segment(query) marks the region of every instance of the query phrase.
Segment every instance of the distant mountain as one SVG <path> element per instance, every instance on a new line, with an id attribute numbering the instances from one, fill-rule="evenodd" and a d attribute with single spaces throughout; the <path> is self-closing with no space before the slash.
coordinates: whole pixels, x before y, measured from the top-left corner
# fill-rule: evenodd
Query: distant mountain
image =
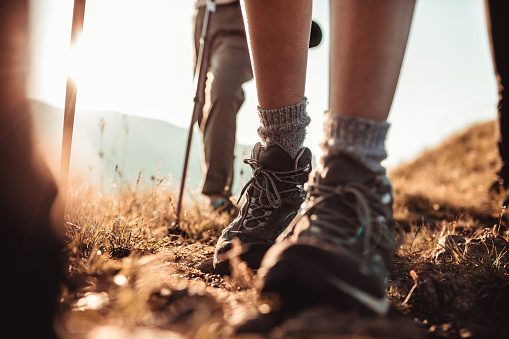
<path id="1" fill-rule="evenodd" d="M 80 111 L 76 112 L 71 164 L 71 174 L 80 176 L 107 191 L 111 190 L 116 167 L 121 174 L 122 178 L 130 182 L 135 182 L 141 170 L 143 182 L 148 183 L 152 177 L 159 177 L 170 175 L 175 186 L 180 180 L 187 136 L 187 130 L 163 121 L 128 115 L 116 112 L 98 112 Z M 37 143 L 53 169 L 58 170 L 60 155 L 63 115 L 63 110 L 38 101 L 32 100 L 31 106 Z M 194 189 L 200 188 L 202 173 L 201 151 L 201 133 L 195 131 L 188 173 L 188 187 Z M 250 154 L 250 147 L 238 145 L 236 151 L 234 192 L 238 192 L 243 180 L 241 170 L 246 168 L 241 159 Z"/>

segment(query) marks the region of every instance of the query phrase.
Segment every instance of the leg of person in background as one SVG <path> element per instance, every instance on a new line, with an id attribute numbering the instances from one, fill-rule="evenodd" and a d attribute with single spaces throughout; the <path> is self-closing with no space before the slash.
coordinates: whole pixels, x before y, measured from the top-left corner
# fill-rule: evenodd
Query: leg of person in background
<path id="1" fill-rule="evenodd" d="M 313 303 L 326 303 L 342 307 L 363 307 L 380 314 L 386 313 L 389 306 L 385 292 L 387 272 L 390 267 L 394 241 L 392 229 L 392 190 L 381 162 L 386 156 L 385 141 L 389 125 L 385 121 L 390 110 L 398 80 L 411 24 L 415 2 L 411 0 L 336 0 L 331 2 L 331 44 L 330 111 L 326 116 L 321 164 L 308 185 L 308 196 L 298 215 L 266 255 L 258 272 L 262 280 L 262 293 L 268 295 L 278 294 L 283 308 L 303 307 Z M 252 58 L 260 106 L 270 112 L 269 118 L 286 112 L 275 108 L 294 103 L 302 97 L 304 92 L 306 57 L 304 52 L 310 20 L 311 1 L 278 0 L 274 1 L 245 0 L 245 10 Z M 279 141 L 282 132 L 276 129 L 267 139 Z M 300 148 L 300 140 L 291 139 L 287 149 Z M 286 117 L 293 120 L 292 125 L 299 125 L 299 120 L 287 113 Z"/>
<path id="2" fill-rule="evenodd" d="M 509 21 L 507 20 L 509 13 L 509 2 L 496 0 L 485 0 L 487 18 L 487 22 L 491 45 L 493 62 L 498 85 L 499 96 L 498 111 L 500 138 L 498 144 L 500 157 L 502 161 L 502 165 L 498 173 L 498 178 L 492 186 L 491 190 L 496 192 L 502 190 L 507 190 L 509 187 L 509 106 L 506 101 L 509 97 L 509 48 L 508 44 L 509 34 Z"/>
<path id="3" fill-rule="evenodd" d="M 0 221 L 2 236 L 0 255 L 2 259 L 2 276 L 1 283 L 3 316 L 1 332 L 7 335 L 19 338 L 48 338 L 55 337 L 53 325 L 57 307 L 62 271 L 60 260 L 61 243 L 50 220 L 50 211 L 56 195 L 56 186 L 47 168 L 38 155 L 34 147 L 31 132 L 31 121 L 26 96 L 26 87 L 29 53 L 29 38 L 28 33 L 29 21 L 29 2 L 25 0 L 3 0 L 0 4 L 0 46 L 2 53 L 0 60 L 0 160 L 1 164 L 0 175 Z"/>
<path id="4" fill-rule="evenodd" d="M 251 66 L 240 6 L 238 2 L 225 5 L 218 5 L 212 25 L 211 33 L 212 39 L 209 68 L 207 78 L 205 104 L 198 122 L 203 135 L 204 155 L 204 180 L 202 193 L 208 196 L 213 210 L 235 214 L 237 209 L 230 200 L 233 173 L 237 114 L 244 101 L 243 83 L 252 79 Z M 196 15 L 195 36 L 195 51 L 198 51 L 205 7 L 201 7 Z"/>
<path id="5" fill-rule="evenodd" d="M 297 213 L 300 204 L 304 201 L 303 186 L 307 180 L 311 167 L 311 152 L 303 146 L 306 128 L 310 121 L 306 111 L 307 100 L 304 96 L 304 86 L 311 22 L 311 1 L 277 1 L 253 1 L 246 4 L 249 20 L 246 21 L 249 27 L 248 40 L 252 46 L 251 59 L 255 61 L 254 70 L 259 102 L 258 112 L 261 124 L 258 130 L 261 142 L 256 144 L 253 150 L 251 159 L 245 160 L 253 168 L 253 176 L 244 188 L 246 198 L 237 217 L 222 233 L 216 245 L 214 264 L 217 273 L 227 273 L 229 268 L 228 259 L 236 237 L 243 246 L 241 258 L 246 261 L 249 267 L 257 269 L 264 254 Z M 263 15 L 255 17 L 249 15 L 256 10 L 263 10 Z"/>

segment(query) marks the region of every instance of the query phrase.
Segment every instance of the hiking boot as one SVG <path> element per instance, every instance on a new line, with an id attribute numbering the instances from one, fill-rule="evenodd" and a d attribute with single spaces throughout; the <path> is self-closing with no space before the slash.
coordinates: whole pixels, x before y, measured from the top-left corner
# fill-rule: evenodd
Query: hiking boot
<path id="1" fill-rule="evenodd" d="M 212 212 L 214 212 L 218 214 L 222 214 L 225 213 L 231 217 L 232 218 L 236 216 L 239 211 L 239 208 L 233 203 L 229 197 L 221 197 L 213 200 L 210 204 Z"/>
<path id="2" fill-rule="evenodd" d="M 369 310 L 379 314 L 385 314 L 389 308 L 388 300 L 385 292 L 387 271 L 390 267 L 394 240 L 392 228 L 392 189 L 388 178 L 384 175 L 375 174 L 359 162 L 345 155 L 330 160 L 321 172 L 316 173 L 307 188 L 308 192 L 307 198 L 295 219 L 281 235 L 276 244 L 267 253 L 258 272 L 262 279 L 261 294 L 267 295 L 277 294 L 283 312 L 291 312 L 317 304 L 329 304 L 344 309 Z"/>
<path id="3" fill-rule="evenodd" d="M 233 248 L 233 242 L 236 237 L 242 246 L 241 260 L 245 261 L 250 268 L 254 270 L 258 269 L 262 258 L 266 251 L 272 246 L 279 235 L 289 224 L 296 214 L 305 197 L 303 186 L 307 182 L 311 166 L 311 151 L 307 148 L 302 148 L 294 159 L 279 145 L 272 145 L 265 148 L 258 142 L 254 147 L 252 153 L 252 158 L 243 160 L 252 167 L 253 175 L 244 187 L 241 193 L 241 198 L 246 192 L 246 198 L 237 217 L 228 227 L 224 229 L 217 243 L 213 261 L 214 267 L 219 273 L 228 274 L 229 268 L 228 252 Z"/>

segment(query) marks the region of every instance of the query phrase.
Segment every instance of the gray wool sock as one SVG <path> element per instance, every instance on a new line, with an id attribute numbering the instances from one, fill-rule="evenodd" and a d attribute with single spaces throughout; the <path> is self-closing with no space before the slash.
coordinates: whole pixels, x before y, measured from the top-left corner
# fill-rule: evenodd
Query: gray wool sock
<path id="1" fill-rule="evenodd" d="M 380 163 L 388 156 L 385 149 L 385 141 L 390 124 L 386 122 L 355 117 L 341 116 L 327 112 L 324 125 L 324 141 L 322 144 L 323 155 L 321 160 L 323 165 L 329 159 L 342 154 L 346 154 L 359 161 L 375 173 L 385 174 L 386 170 Z"/>
<path id="2" fill-rule="evenodd" d="M 303 98 L 303 100 L 294 105 L 284 107 L 277 109 L 266 110 L 258 107 L 258 112 L 261 124 L 258 129 L 258 133 L 262 143 L 266 147 L 275 144 L 279 145 L 294 158 L 302 147 L 306 134 L 306 128 L 310 122 L 310 118 L 306 112 L 307 98 Z"/>

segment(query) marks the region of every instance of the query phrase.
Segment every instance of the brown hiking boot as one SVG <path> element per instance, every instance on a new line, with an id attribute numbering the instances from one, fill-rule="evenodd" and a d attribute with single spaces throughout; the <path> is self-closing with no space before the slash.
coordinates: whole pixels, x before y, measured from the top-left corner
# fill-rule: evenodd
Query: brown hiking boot
<path id="1" fill-rule="evenodd" d="M 343 155 L 330 160 L 321 172 L 316 173 L 309 185 L 307 198 L 296 218 L 281 235 L 277 243 L 267 253 L 258 272 L 262 278 L 261 293 L 265 295 L 279 294 L 282 310 L 291 312 L 316 304 L 329 304 L 344 309 L 356 309 L 371 310 L 378 314 L 385 314 L 389 308 L 389 303 L 385 292 L 387 271 L 391 265 L 391 259 L 394 241 L 392 229 L 392 189 L 387 176 L 373 173 L 359 162 L 347 156 Z"/>
<path id="2" fill-rule="evenodd" d="M 268 249 L 274 244 L 276 239 L 294 218 L 305 197 L 303 186 L 307 182 L 311 166 L 311 151 L 307 148 L 302 148 L 294 159 L 282 148 L 278 145 L 272 145 L 265 148 L 258 142 L 253 149 L 252 158 L 243 161 L 253 168 L 253 176 L 245 186 L 241 194 L 246 193 L 246 199 L 237 217 L 228 227 L 224 229 L 216 245 L 213 263 L 217 273 L 228 274 L 229 268 L 229 252 L 233 247 L 233 241 L 236 237 L 242 246 L 241 260 L 245 261 L 251 269 L 258 269 L 262 258 Z"/>

